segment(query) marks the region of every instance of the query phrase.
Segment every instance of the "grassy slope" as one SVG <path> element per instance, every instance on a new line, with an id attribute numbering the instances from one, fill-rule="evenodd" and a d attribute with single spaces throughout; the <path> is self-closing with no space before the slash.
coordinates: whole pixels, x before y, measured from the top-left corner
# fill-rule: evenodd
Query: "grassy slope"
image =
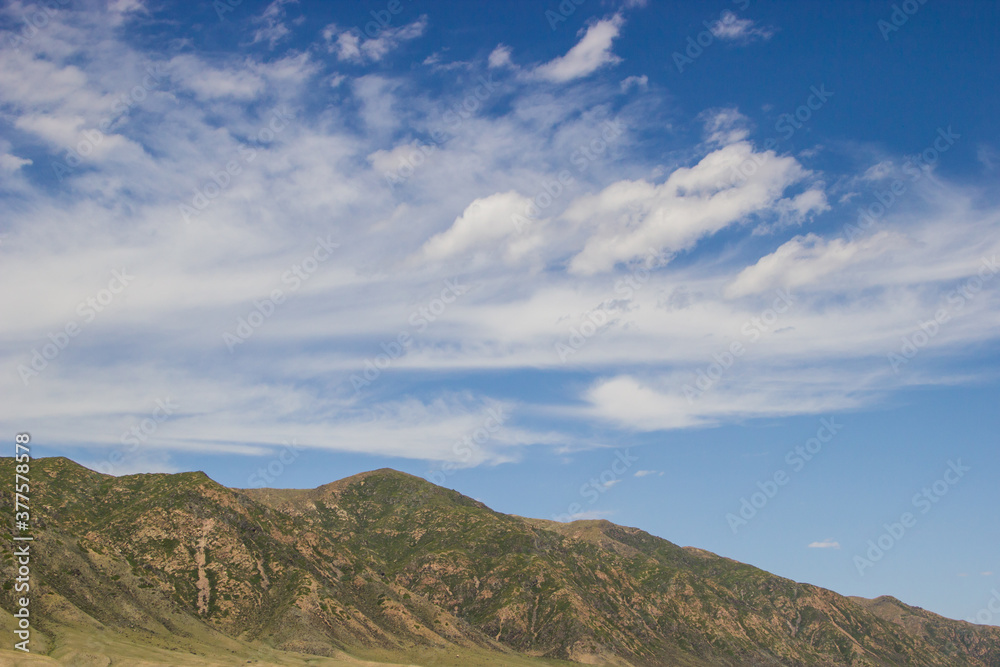
<path id="1" fill-rule="evenodd" d="M 33 462 L 32 491 L 39 559 L 32 565 L 46 595 L 36 601 L 36 628 L 52 637 L 50 654 L 68 664 L 73 651 L 126 657 L 158 664 L 224 664 L 236 657 L 276 664 L 348 664 L 352 657 L 426 665 L 557 664 L 564 659 L 610 664 L 845 664 L 1000 665 L 1000 634 L 897 604 L 846 598 L 695 549 L 685 549 L 640 531 L 604 522 L 555 523 L 499 514 L 469 498 L 394 470 L 373 471 L 312 490 L 237 490 L 224 488 L 200 473 L 109 478 L 56 457 Z M 157 662 L 192 647 L 198 652 L 175 662 Z M 0 475 L 8 479 L 12 459 L 0 459 Z M 10 498 L 0 495 L 0 512 L 9 512 Z"/>

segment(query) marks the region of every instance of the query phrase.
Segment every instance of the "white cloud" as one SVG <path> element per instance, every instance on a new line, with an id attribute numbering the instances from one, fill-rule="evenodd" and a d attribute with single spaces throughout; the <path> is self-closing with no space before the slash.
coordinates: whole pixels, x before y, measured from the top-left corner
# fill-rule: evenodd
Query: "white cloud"
<path id="1" fill-rule="evenodd" d="M 141 11 L 145 10 L 142 0 L 114 0 L 108 4 L 109 10 L 116 13 L 124 13 L 136 11 Z"/>
<path id="2" fill-rule="evenodd" d="M 734 12 L 727 10 L 722 13 L 720 19 L 713 23 L 710 29 L 712 33 L 717 39 L 748 43 L 758 38 L 766 40 L 773 36 L 774 30 L 770 28 L 757 26 L 754 21 L 747 19 L 740 19 Z"/>
<path id="3" fill-rule="evenodd" d="M 488 61 L 488 66 L 491 68 L 500 68 L 512 66 L 511 57 L 511 49 L 508 45 L 500 44 L 489 54 Z"/>
<path id="4" fill-rule="evenodd" d="M 642 75 L 640 76 L 630 76 L 620 82 L 620 86 L 623 93 L 635 88 L 644 91 L 648 89 L 648 75 Z"/>
<path id="5" fill-rule="evenodd" d="M 108 5 L 108 10 L 110 23 L 115 26 L 119 25 L 128 19 L 130 14 L 147 14 L 148 12 L 143 0 L 112 0 Z"/>
<path id="6" fill-rule="evenodd" d="M 266 41 L 270 49 L 274 49 L 277 43 L 292 33 L 285 23 L 286 13 L 285 5 L 292 3 L 298 4 L 298 0 L 273 0 L 258 17 L 254 17 L 254 22 L 261 26 L 254 32 L 253 43 Z"/>
<path id="7" fill-rule="evenodd" d="M 388 133 L 399 127 L 403 117 L 396 111 L 397 99 L 396 91 L 399 87 L 400 82 L 377 75 L 371 74 L 356 78 L 352 82 L 353 93 L 361 108 L 361 117 L 371 131 L 381 133 Z"/>
<path id="8" fill-rule="evenodd" d="M 44 114 L 32 115 L 24 114 L 17 118 L 15 125 L 18 129 L 32 133 L 50 143 L 59 146 L 72 146 L 80 136 L 79 132 L 84 123 L 84 119 L 80 116 L 66 117 L 53 116 Z"/>
<path id="9" fill-rule="evenodd" d="M 715 109 L 705 112 L 700 116 L 704 123 L 706 137 L 709 143 L 724 146 L 746 140 L 749 136 L 750 126 L 749 119 L 734 108 L 726 108 L 724 109 Z"/>
<path id="10" fill-rule="evenodd" d="M 884 160 L 877 163 L 865 171 L 862 178 L 869 181 L 877 181 L 885 178 L 894 172 L 895 168 L 891 160 Z"/>
<path id="11" fill-rule="evenodd" d="M 534 76 L 551 82 L 560 83 L 588 76 L 602 67 L 618 63 L 621 59 L 611 52 L 612 43 L 617 38 L 624 23 L 624 19 L 619 13 L 610 18 L 599 21 L 589 26 L 580 41 L 565 54 L 537 67 L 533 72 Z"/>
<path id="12" fill-rule="evenodd" d="M 23 158 L 7 153 L 0 153 L 0 171 L 3 171 L 7 173 L 12 173 L 26 165 L 32 164 L 32 160 Z"/>
<path id="13" fill-rule="evenodd" d="M 793 238 L 769 255 L 763 257 L 754 265 L 743 269 L 733 282 L 726 286 L 725 294 L 726 298 L 735 298 L 781 287 L 791 290 L 807 285 L 812 285 L 833 273 L 842 271 L 849 265 L 862 260 L 872 260 L 899 243 L 901 239 L 883 230 L 874 236 L 851 242 L 838 238 L 827 240 L 813 234 Z"/>
<path id="14" fill-rule="evenodd" d="M 209 66 L 200 59 L 190 55 L 175 56 L 166 66 L 170 73 L 172 80 L 190 90 L 199 100 L 209 100 L 227 98 L 243 101 L 248 101 L 257 97 L 265 88 L 265 82 L 250 61 L 235 63 L 230 67 L 220 68 Z"/>
<path id="15" fill-rule="evenodd" d="M 943 209 L 930 213 L 919 195 L 914 195 L 914 210 L 928 217 L 920 219 L 911 211 L 900 211 L 899 220 L 894 218 L 883 221 L 881 228 L 859 235 L 846 231 L 844 237 L 825 238 L 815 234 L 794 237 L 740 272 L 725 288 L 725 297 L 732 298 L 761 293 L 777 287 L 821 293 L 845 293 L 873 289 L 894 290 L 911 286 L 918 294 L 931 285 L 947 284 L 951 290 L 956 282 L 974 276 L 1000 247 L 1000 242 L 985 241 L 983 236 L 998 223 L 997 213 L 972 211 L 962 199 L 949 204 Z M 936 297 L 943 294 L 937 286 L 928 293 Z M 948 229 L 947 219 L 963 221 Z"/>
<path id="16" fill-rule="evenodd" d="M 799 194 L 777 202 L 774 208 L 778 216 L 776 223 L 770 227 L 762 226 L 761 232 L 770 232 L 779 227 L 802 224 L 814 215 L 831 210 L 821 183 L 813 183 L 809 188 Z"/>
<path id="17" fill-rule="evenodd" d="M 322 32 L 323 36 L 327 42 L 327 48 L 329 52 L 334 53 L 335 52 L 340 60 L 361 60 L 361 55 L 360 46 L 362 39 L 358 32 L 355 31 L 343 30 L 335 24 L 329 24 Z"/>
<path id="18" fill-rule="evenodd" d="M 986 170 L 991 171 L 995 168 L 1000 160 L 1000 153 L 990 145 L 986 144 L 980 144 L 977 148 L 976 157 Z"/>
<path id="19" fill-rule="evenodd" d="M 3 49 L 0 54 L 0 95 L 21 109 L 29 108 L 38 111 L 69 105 L 77 109 L 98 110 L 102 105 L 101 97 L 88 88 L 88 75 L 77 66 L 72 64 L 63 65 L 49 58 L 33 56 L 29 53 Z M 37 85 L 38 81 L 46 81 L 45 87 Z"/>
<path id="20" fill-rule="evenodd" d="M 122 432 L 149 414 L 153 399 L 172 395 L 184 408 L 147 443 L 150 454 L 188 451 L 267 456 L 292 436 L 309 447 L 447 460 L 454 444 L 497 401 L 484 377 L 498 371 L 572 373 L 550 402 L 531 406 L 532 430 L 519 425 L 519 411 L 473 462 L 511 461 L 530 444 L 590 446 L 564 434 L 584 423 L 637 431 L 695 427 L 769 415 L 811 414 L 866 406 L 900 386 L 969 381 L 978 371 L 941 373 L 915 363 L 897 377 L 884 358 L 1000 248 L 1000 210 L 939 177 L 914 183 L 874 228 L 842 241 L 836 231 L 789 232 L 785 227 L 826 208 L 826 191 L 796 158 L 755 150 L 735 109 L 706 112 L 705 140 L 656 163 L 631 138 L 662 133 L 662 115 L 647 113 L 659 93 L 621 96 L 620 76 L 554 91 L 514 76 L 491 112 L 463 110 L 473 77 L 445 91 L 413 85 L 425 68 L 344 78 L 312 48 L 280 60 L 186 52 L 163 64 L 168 76 L 108 132 L 99 149 L 57 186 L 34 181 L 38 170 L 99 123 L 161 57 L 115 32 L 105 12 L 59 13 L 19 54 L 0 43 L 0 96 L 12 133 L 0 150 L 3 187 L 19 204 L 4 203 L 0 303 L 0 394 L 14 397 L 4 429 L 29 429 L 67 447 L 117 447 Z M 1000 295 L 984 288 L 938 333 L 919 361 L 954 358 L 1000 332 Z M 752 344 L 741 330 L 773 302 L 774 288 L 791 286 L 795 307 L 765 331 L 712 388 L 691 402 L 682 390 L 734 341 Z M 557 61 L 563 77 L 608 63 L 618 26 L 595 23 L 576 47 L 589 46 Z M 221 339 L 277 288 L 286 299 L 231 355 Z M 383 175 L 437 129 L 446 134 L 404 187 L 389 188 Z M 85 327 L 25 388 L 17 373 L 71 321 Z M 631 129 L 581 169 L 569 158 L 599 136 L 609 109 L 615 109 Z M 107 287 L 111 271 L 125 267 L 136 280 L 88 323 L 77 308 Z M 348 60 L 369 63 L 424 29 L 420 21 L 369 46 L 361 36 Z M 317 237 L 335 239 L 342 246 L 293 292 L 288 281 L 314 249 Z M 403 332 L 411 335 L 408 347 L 356 395 L 351 375 L 367 372 Z M 564 362 L 556 352 L 596 312 L 604 323 Z M 288 107 L 293 117 L 280 134 L 258 142 L 274 107 Z M 431 371 L 449 385 L 477 387 L 457 398 L 419 384 Z M 469 293 L 439 311 L 444 278 L 470 285 Z M 650 248 L 663 256 L 689 251 L 686 262 L 637 267 Z M 533 201 L 548 202 L 521 232 L 510 219 Z M 186 225 L 178 210 L 200 192 L 207 205 Z M 700 254 L 702 239 L 726 229 L 725 250 Z M 573 178 L 557 192 L 547 190 L 565 168 Z M 342 31 L 333 29 L 325 43 L 337 55 Z M 317 95 L 328 95 L 325 105 L 303 105 Z M 239 173 L 222 175 L 234 159 Z"/>
<path id="21" fill-rule="evenodd" d="M 835 549 L 840 549 L 841 545 L 838 542 L 831 539 L 825 539 L 827 540 L 811 542 L 808 546 L 808 548 Z"/>
<path id="22" fill-rule="evenodd" d="M 385 27 L 373 37 L 366 37 L 356 29 L 342 29 L 333 24 L 328 25 L 323 31 L 323 36 L 326 41 L 328 51 L 336 54 L 339 60 L 358 62 L 372 61 L 378 62 L 402 43 L 416 39 L 423 35 L 428 23 L 426 16 L 421 16 L 415 22 L 397 28 Z"/>
<path id="23" fill-rule="evenodd" d="M 667 372 L 649 381 L 626 375 L 620 375 L 597 381 L 584 395 L 589 405 L 578 414 L 635 431 L 648 432 L 710 426 L 737 419 L 813 414 L 824 409 L 835 411 L 856 408 L 862 404 L 866 381 L 853 376 L 850 381 L 861 384 L 848 391 L 839 383 L 847 379 L 829 371 L 816 372 L 814 382 L 797 384 L 796 379 L 779 371 L 765 369 L 765 364 L 747 364 L 720 383 L 699 393 L 696 372 Z M 714 359 L 708 355 L 706 365 Z"/>
<path id="24" fill-rule="evenodd" d="M 648 254 L 651 247 L 655 252 L 674 253 L 691 248 L 700 239 L 735 224 L 747 221 L 752 214 L 762 215 L 786 205 L 782 198 L 785 189 L 810 175 L 793 157 L 779 157 L 772 151 L 757 154 L 750 143 L 741 141 L 711 152 L 693 167 L 677 169 L 659 186 L 643 181 L 619 181 L 596 195 L 584 197 L 572 204 L 565 214 L 566 218 L 594 232 L 581 252 L 572 259 L 569 269 L 577 274 L 586 275 L 609 271 L 618 263 L 630 261 Z M 743 179 L 740 169 L 746 165 L 753 165 L 752 175 Z"/>
<path id="25" fill-rule="evenodd" d="M 425 58 L 422 62 L 422 64 L 430 67 L 435 71 L 468 70 L 472 69 L 474 65 L 468 61 L 453 61 L 443 62 L 441 53 L 435 52 Z"/>
<path id="26" fill-rule="evenodd" d="M 432 261 L 438 261 L 474 249 L 496 252 L 498 244 L 505 249 L 506 255 L 515 260 L 532 247 L 532 243 L 521 238 L 519 243 L 509 244 L 500 242 L 519 233 L 514 221 L 515 216 L 523 216 L 531 204 L 531 200 L 515 191 L 509 191 L 474 200 L 454 222 L 448 230 L 434 236 L 425 243 L 422 250 L 424 257 Z M 536 227 L 542 223 L 535 222 Z"/>
<path id="27" fill-rule="evenodd" d="M 634 477 L 643 477 L 652 475 L 656 475 L 661 476 L 664 474 L 662 471 L 650 470 L 639 470 L 634 473 Z"/>
<path id="28" fill-rule="evenodd" d="M 700 423 L 700 419 L 687 413 L 685 397 L 679 393 L 672 396 L 662 393 L 643 385 L 634 378 L 622 376 L 600 382 L 589 390 L 587 398 L 594 406 L 596 413 L 604 418 L 618 422 L 632 424 L 631 428 L 642 431 L 665 430 L 694 426 Z"/>

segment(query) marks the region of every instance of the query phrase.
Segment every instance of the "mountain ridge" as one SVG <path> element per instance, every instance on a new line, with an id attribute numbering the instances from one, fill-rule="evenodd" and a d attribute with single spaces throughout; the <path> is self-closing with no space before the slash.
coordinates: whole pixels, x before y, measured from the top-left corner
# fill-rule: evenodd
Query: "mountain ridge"
<path id="1" fill-rule="evenodd" d="M 112 639 L 138 632 L 146 646 L 170 645 L 170 636 L 259 657 L 280 651 L 335 660 L 422 660 L 418 664 L 531 664 L 686 665 L 891 665 L 1000 665 L 1000 630 L 947 619 L 889 598 L 849 598 L 812 585 L 798 583 L 695 547 L 682 547 L 638 529 L 598 520 L 563 523 L 498 513 L 472 498 L 391 468 L 364 472 L 311 489 L 233 489 L 216 483 L 203 472 L 108 477 L 59 456 L 32 461 L 32 497 L 38 558 L 37 630 L 54 648 L 82 627 Z M 13 459 L 2 458 L 0 469 L 13 475 Z M 13 608 L 4 580 L 4 609 Z"/>

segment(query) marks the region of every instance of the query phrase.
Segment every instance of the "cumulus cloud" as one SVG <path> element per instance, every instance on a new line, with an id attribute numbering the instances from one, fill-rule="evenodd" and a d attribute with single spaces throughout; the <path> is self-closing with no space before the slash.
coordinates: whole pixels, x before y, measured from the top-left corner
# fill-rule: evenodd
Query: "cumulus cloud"
<path id="1" fill-rule="evenodd" d="M 725 297 L 736 298 L 780 287 L 793 290 L 806 285 L 812 285 L 834 273 L 842 271 L 851 264 L 861 260 L 871 260 L 890 250 L 894 242 L 899 243 L 900 238 L 883 231 L 874 236 L 852 242 L 839 238 L 827 240 L 813 234 L 793 238 L 752 266 L 743 269 L 725 289 Z"/>
<path id="2" fill-rule="evenodd" d="M 616 264 L 630 261 L 649 253 L 650 247 L 655 252 L 675 253 L 693 247 L 698 240 L 732 225 L 747 221 L 751 215 L 766 213 L 774 207 L 787 205 L 782 196 L 786 189 L 810 175 L 794 158 L 777 156 L 773 151 L 757 153 L 749 142 L 741 141 L 710 152 L 694 166 L 676 169 L 660 186 L 644 181 L 619 181 L 595 195 L 582 198 L 571 206 L 564 217 L 595 231 L 584 247 L 570 262 L 570 271 L 584 275 L 610 271 Z M 814 200 L 792 208 L 801 215 L 814 209 L 818 202 Z M 741 166 L 757 165 L 749 177 L 741 178 Z"/>
<path id="3" fill-rule="evenodd" d="M 587 27 L 580 41 L 565 54 L 537 67 L 532 71 L 535 77 L 552 82 L 561 83 L 585 77 L 605 66 L 616 64 L 622 60 L 611 51 L 613 41 L 619 36 L 624 20 L 621 14 L 616 14 L 610 18 L 598 21 Z"/>
<path id="4" fill-rule="evenodd" d="M 475 200 L 454 222 L 448 230 L 433 237 L 425 243 L 423 250 L 425 255 L 432 259 L 440 259 L 487 242 L 495 241 L 513 233 L 514 229 L 510 222 L 511 215 L 523 209 L 529 200 L 512 191 Z"/>
<path id="5" fill-rule="evenodd" d="M 501 246 L 509 258 L 516 259 L 532 247 L 523 238 L 513 244 L 505 243 L 507 239 L 520 233 L 515 221 L 518 216 L 523 218 L 532 201 L 514 190 L 474 200 L 454 222 L 448 230 L 434 236 L 425 243 L 422 250 L 425 257 L 433 261 L 441 260 L 474 249 L 480 249 L 494 253 Z"/>

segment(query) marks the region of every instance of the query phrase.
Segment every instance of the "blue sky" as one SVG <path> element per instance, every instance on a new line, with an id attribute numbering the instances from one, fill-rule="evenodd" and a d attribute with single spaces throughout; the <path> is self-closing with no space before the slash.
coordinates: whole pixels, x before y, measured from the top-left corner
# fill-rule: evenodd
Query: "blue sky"
<path id="1" fill-rule="evenodd" d="M 64 455 L 109 474 L 200 469 L 227 486 L 313 487 L 363 470 L 391 466 L 457 489 L 501 511 L 545 518 L 605 518 L 850 595 L 890 595 L 948 616 L 999 625 L 1000 530 L 996 521 L 1000 246 L 997 6 L 990 2 L 700 3 L 572 1 L 560 3 L 286 2 L 118 2 L 3 3 L 0 39 L 0 348 L 5 432 L 31 432 L 37 455 Z"/>

